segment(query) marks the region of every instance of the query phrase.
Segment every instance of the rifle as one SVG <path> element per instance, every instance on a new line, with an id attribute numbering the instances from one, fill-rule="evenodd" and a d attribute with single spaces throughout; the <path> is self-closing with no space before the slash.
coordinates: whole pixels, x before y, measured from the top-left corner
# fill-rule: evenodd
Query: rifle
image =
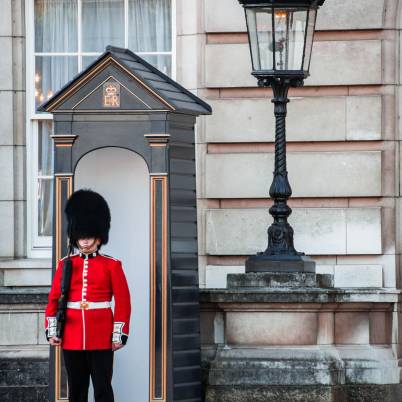
<path id="1" fill-rule="evenodd" d="M 72 271 L 72 262 L 70 256 L 72 249 L 70 245 L 68 257 L 63 261 L 61 285 L 61 292 L 60 296 L 58 300 L 58 307 L 56 317 L 57 324 L 56 329 L 56 334 L 57 338 L 61 339 L 63 335 L 65 319 L 65 311 L 67 307 L 68 297 L 70 286 Z"/>

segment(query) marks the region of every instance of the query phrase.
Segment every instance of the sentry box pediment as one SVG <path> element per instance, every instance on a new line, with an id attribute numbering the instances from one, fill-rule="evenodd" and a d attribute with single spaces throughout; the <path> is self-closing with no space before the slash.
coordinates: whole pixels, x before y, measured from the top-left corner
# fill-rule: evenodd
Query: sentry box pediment
<path id="1" fill-rule="evenodd" d="M 165 111 L 197 115 L 204 114 L 210 114 L 212 111 L 209 105 L 197 97 L 170 78 L 155 68 L 140 57 L 127 49 L 108 46 L 104 54 L 55 94 L 51 99 L 41 106 L 38 110 L 53 113 L 74 112 L 78 113 L 103 112 L 111 113 L 134 112 L 146 112 Z"/>
<path id="2" fill-rule="evenodd" d="M 196 116 L 203 114 L 212 114 L 210 106 L 144 60 L 127 49 L 108 47 L 104 54 L 60 90 L 38 110 L 53 113 L 54 169 L 54 187 L 53 266 L 67 251 L 66 224 L 64 212 L 66 201 L 74 189 L 77 165 L 94 151 L 101 149 L 112 152 L 111 147 L 123 148 L 132 151 L 146 162 L 150 184 L 146 198 L 149 202 L 149 234 L 149 246 L 150 266 L 143 267 L 150 275 L 149 373 L 149 401 L 176 402 L 187 400 L 201 402 L 200 333 L 199 310 L 198 262 L 195 133 Z M 68 400 L 68 391 L 59 349 L 51 350 L 50 401 Z M 120 171 L 118 179 L 125 180 L 125 171 Z M 127 189 L 136 185 L 127 179 Z M 124 190 L 116 193 L 124 197 Z M 136 222 L 126 223 L 134 226 Z"/>

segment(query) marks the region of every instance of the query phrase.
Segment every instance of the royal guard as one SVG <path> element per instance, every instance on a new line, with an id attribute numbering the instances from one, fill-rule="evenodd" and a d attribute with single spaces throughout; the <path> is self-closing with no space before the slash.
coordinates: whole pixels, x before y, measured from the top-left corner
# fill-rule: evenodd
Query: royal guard
<path id="1" fill-rule="evenodd" d="M 66 205 L 65 211 L 68 223 L 67 228 L 70 246 L 68 255 L 58 261 L 57 268 L 49 295 L 45 316 L 46 337 L 52 346 L 61 346 L 68 378 L 69 394 L 69 402 L 87 402 L 89 381 L 91 376 L 96 402 L 113 402 L 114 398 L 111 384 L 114 352 L 125 345 L 128 337 L 131 308 L 129 290 L 121 261 L 100 252 L 101 246 L 107 244 L 111 219 L 109 207 L 101 195 L 91 190 L 79 190 L 72 194 Z M 111 307 L 112 296 L 114 299 L 114 314 Z M 74 248 L 78 249 L 77 254 L 71 254 Z"/>

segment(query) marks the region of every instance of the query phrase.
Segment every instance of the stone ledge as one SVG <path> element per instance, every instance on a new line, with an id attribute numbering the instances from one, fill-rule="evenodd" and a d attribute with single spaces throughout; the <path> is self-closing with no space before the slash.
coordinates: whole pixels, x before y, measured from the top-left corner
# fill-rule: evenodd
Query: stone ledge
<path id="1" fill-rule="evenodd" d="M 347 303 L 351 302 L 370 303 L 395 303 L 400 301 L 401 297 L 401 291 L 396 289 L 380 288 L 373 289 L 339 288 L 330 289 L 314 288 L 242 288 L 240 289 L 200 289 L 200 302 L 203 303 Z"/>
<path id="2" fill-rule="evenodd" d="M 333 387 L 329 386 L 227 386 L 214 386 L 208 387 L 205 402 L 279 402 L 352 402 L 398 402 L 402 401 L 402 384 L 391 384 L 389 385 L 346 385 Z"/>
<path id="3" fill-rule="evenodd" d="M 0 304 L 47 304 L 48 299 L 48 295 L 50 291 L 50 287 L 0 287 Z"/>
<path id="4" fill-rule="evenodd" d="M 10 269 L 50 269 L 52 266 L 52 261 L 49 259 L 36 259 L 30 258 L 32 259 L 26 258 L 28 259 L 0 259 L 0 270 L 5 269 L 9 270 Z"/>
<path id="5" fill-rule="evenodd" d="M 45 359 L 45 360 L 49 358 L 49 345 L 40 345 L 36 346 L 28 345 L 30 346 L 24 345 L 8 345 L 6 346 L 0 346 L 0 362 L 6 359 Z"/>

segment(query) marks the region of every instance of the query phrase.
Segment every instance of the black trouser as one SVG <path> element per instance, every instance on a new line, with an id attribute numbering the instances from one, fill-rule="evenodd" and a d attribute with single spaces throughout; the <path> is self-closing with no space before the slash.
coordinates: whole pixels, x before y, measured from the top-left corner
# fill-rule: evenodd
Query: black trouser
<path id="1" fill-rule="evenodd" d="M 89 381 L 91 376 L 94 392 L 95 402 L 114 402 L 114 397 L 111 383 L 113 370 L 113 360 L 114 352 L 111 350 L 63 350 L 63 355 L 68 378 L 69 394 L 69 402 L 88 402 L 88 396 Z"/>

